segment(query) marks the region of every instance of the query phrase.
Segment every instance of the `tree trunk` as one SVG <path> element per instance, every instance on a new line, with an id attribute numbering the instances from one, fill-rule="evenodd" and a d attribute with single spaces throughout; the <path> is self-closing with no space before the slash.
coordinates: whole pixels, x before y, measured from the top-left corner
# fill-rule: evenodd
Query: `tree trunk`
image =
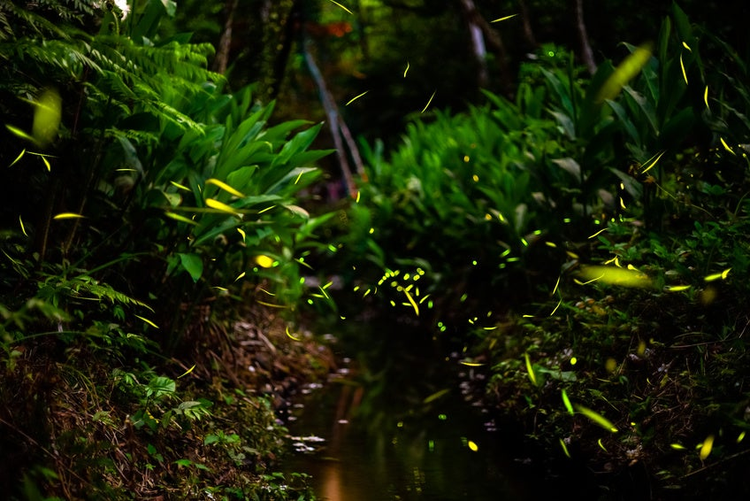
<path id="1" fill-rule="evenodd" d="M 573 0 L 574 4 L 574 9 L 576 17 L 576 28 L 581 46 L 581 54 L 582 60 L 589 72 L 589 73 L 594 74 L 597 68 L 594 58 L 593 52 L 588 37 L 583 15 L 583 0 Z"/>
<path id="2" fill-rule="evenodd" d="M 472 49 L 477 65 L 477 82 L 479 87 L 486 87 L 489 79 L 486 60 L 487 54 L 483 33 L 478 21 L 479 15 L 474 4 L 473 0 L 459 0 L 462 12 L 470 34 Z"/>
<path id="3" fill-rule="evenodd" d="M 328 89 L 322 74 L 319 69 L 309 49 L 310 42 L 305 40 L 302 48 L 305 61 L 319 91 L 320 99 L 325 111 L 327 117 L 327 121 L 337 153 L 338 158 L 348 195 L 353 196 L 357 192 L 342 139 L 341 128 L 340 124 L 342 120 L 339 114 L 338 109 Z"/>
<path id="4" fill-rule="evenodd" d="M 537 43 L 531 26 L 530 20 L 530 16 L 529 11 L 527 6 L 525 0 L 519 0 L 519 6 L 523 32 L 524 36 L 524 40 L 527 45 L 529 50 L 533 50 L 537 47 Z"/>
<path id="5" fill-rule="evenodd" d="M 217 73 L 224 74 L 227 68 L 232 39 L 232 32 L 234 17 L 238 4 L 238 0 L 227 0 L 225 7 L 226 17 L 223 31 L 218 45 L 218 49 L 212 67 L 213 71 Z"/>

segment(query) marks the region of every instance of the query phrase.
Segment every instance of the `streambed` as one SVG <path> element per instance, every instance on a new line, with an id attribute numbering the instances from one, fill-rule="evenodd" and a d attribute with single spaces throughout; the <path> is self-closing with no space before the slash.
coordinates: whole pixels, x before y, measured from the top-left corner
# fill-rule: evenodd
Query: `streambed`
<path id="1" fill-rule="evenodd" d="M 343 358 L 344 364 L 325 384 L 305 387 L 297 399 L 289 418 L 289 425 L 297 452 L 287 463 L 287 470 L 311 474 L 313 487 L 319 499 L 333 501 L 433 500 L 438 501 L 471 500 L 475 501 L 537 499 L 541 486 L 524 472 L 524 462 L 529 461 L 517 447 L 519 441 L 507 442 L 508 430 L 500 430 L 488 412 L 468 402 L 469 385 L 482 375 L 458 364 L 459 354 L 445 356 L 431 346 L 429 338 L 412 331 L 399 333 L 391 328 L 381 337 L 364 336 L 372 342 L 368 350 L 342 349 L 354 359 Z"/>

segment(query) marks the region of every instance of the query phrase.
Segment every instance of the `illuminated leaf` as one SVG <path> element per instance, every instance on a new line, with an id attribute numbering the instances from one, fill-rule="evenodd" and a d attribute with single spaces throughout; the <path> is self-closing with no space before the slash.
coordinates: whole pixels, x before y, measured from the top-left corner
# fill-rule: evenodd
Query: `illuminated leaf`
<path id="1" fill-rule="evenodd" d="M 484 363 L 471 362 L 465 361 L 460 361 L 459 363 L 466 366 L 473 367 L 479 367 L 485 365 Z"/>
<path id="2" fill-rule="evenodd" d="M 243 278 L 246 274 L 247 273 L 243 271 L 243 272 L 239 274 L 235 280 L 235 282 L 238 281 Z"/>
<path id="3" fill-rule="evenodd" d="M 404 79 L 405 78 L 410 67 L 410 65 L 408 61 L 407 60 L 407 64 L 403 74 Z"/>
<path id="4" fill-rule="evenodd" d="M 240 228 L 237 228 L 238 233 L 241 235 L 243 242 L 244 242 L 246 238 L 246 234 L 245 231 Z"/>
<path id="5" fill-rule="evenodd" d="M 714 435 L 712 434 L 705 439 L 700 448 L 699 456 L 701 460 L 705 460 L 711 453 L 714 441 Z"/>
<path id="6" fill-rule="evenodd" d="M 212 184 L 229 193 L 237 197 L 242 198 L 246 196 L 239 191 L 227 184 L 221 181 L 214 178 L 211 178 L 206 181 L 206 185 Z"/>
<path id="7" fill-rule="evenodd" d="M 605 429 L 615 434 L 618 431 L 611 421 L 610 421 L 600 414 L 586 407 L 580 405 L 576 405 L 575 408 L 576 410 L 587 417 L 595 423 Z"/>
<path id="8" fill-rule="evenodd" d="M 673 443 L 669 445 L 671 446 L 670 447 L 675 450 L 683 450 L 687 449 L 682 445 L 677 443 Z"/>

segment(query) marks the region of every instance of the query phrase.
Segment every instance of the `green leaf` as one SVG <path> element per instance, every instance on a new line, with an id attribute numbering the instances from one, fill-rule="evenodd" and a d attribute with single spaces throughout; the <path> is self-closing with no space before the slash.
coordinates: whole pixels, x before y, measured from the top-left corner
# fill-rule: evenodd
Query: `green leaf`
<path id="1" fill-rule="evenodd" d="M 178 253 L 182 267 L 187 271 L 195 282 L 199 280 L 202 274 L 203 270 L 203 265 L 202 260 L 200 256 L 196 254 L 192 254 Z"/>

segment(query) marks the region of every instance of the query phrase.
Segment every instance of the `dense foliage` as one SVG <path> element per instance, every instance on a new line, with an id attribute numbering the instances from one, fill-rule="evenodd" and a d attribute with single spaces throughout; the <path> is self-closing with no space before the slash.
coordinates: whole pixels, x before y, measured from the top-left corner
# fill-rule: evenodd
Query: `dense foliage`
<path id="1" fill-rule="evenodd" d="M 443 113 L 409 124 L 401 146 L 387 156 L 380 143 L 367 147 L 368 181 L 361 183 L 360 202 L 351 204 L 343 240 L 358 271 L 353 277 L 355 293 L 402 316 L 417 315 L 445 342 L 463 344 L 464 362 L 490 376 L 483 403 L 526 423 L 528 434 L 555 457 L 607 465 L 611 473 L 629 472 L 641 480 L 634 486 L 619 485 L 636 498 L 662 488 L 684 489 L 698 481 L 703 492 L 732 492 L 732 476 L 746 467 L 743 439 L 747 431 L 746 348 L 744 336 L 748 321 L 743 305 L 750 292 L 744 279 L 749 267 L 748 229 L 747 90 L 742 81 L 747 70 L 742 57 L 721 40 L 691 24 L 681 9 L 674 5 L 654 45 L 624 45 L 626 56 L 616 65 L 604 61 L 590 79 L 571 61 L 524 64 L 515 102 L 487 93 L 488 103 L 457 115 Z"/>
<path id="2" fill-rule="evenodd" d="M 244 298 L 291 312 L 302 294 L 303 247 L 315 245 L 315 228 L 321 223 L 296 204 L 295 195 L 316 179 L 315 161 L 328 153 L 309 149 L 320 127 L 301 120 L 267 125 L 274 104 L 256 102 L 250 87 L 233 93 L 223 92 L 224 78 L 205 69 L 213 48 L 207 44 L 191 44 L 187 35 L 159 36 L 159 20 L 175 13 L 173 2 L 146 1 L 126 18 L 110 3 L 85 2 L 3 3 L 0 8 L 3 30 L 0 57 L 8 71 L 0 86 L 2 114 L 2 260 L 0 303 L 3 382 L 0 394 L 0 423 L 3 429 L 2 488 L 9 495 L 40 499 L 41 493 L 65 498 L 87 496 L 114 498 L 166 489 L 178 497 L 203 496 L 210 492 L 240 496 L 281 496 L 283 477 L 273 476 L 272 459 L 286 430 L 275 422 L 270 397 L 249 395 L 231 370 L 215 367 L 219 376 L 213 382 L 208 368 L 225 362 L 237 342 L 261 342 L 256 331 L 232 334 Z M 284 333 L 284 326 L 256 315 L 255 323 Z M 207 467 L 201 453 L 216 463 Z"/>

